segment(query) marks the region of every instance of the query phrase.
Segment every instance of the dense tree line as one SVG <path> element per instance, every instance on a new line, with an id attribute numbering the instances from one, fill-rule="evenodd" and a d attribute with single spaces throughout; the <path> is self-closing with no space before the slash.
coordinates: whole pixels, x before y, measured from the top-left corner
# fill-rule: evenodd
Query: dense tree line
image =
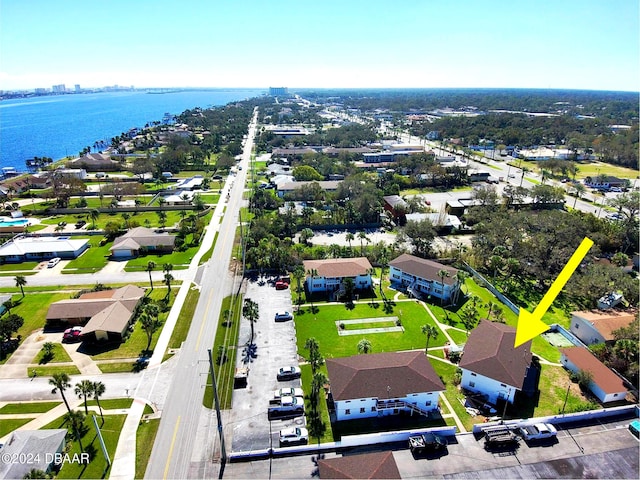
<path id="1" fill-rule="evenodd" d="M 522 287 L 523 281 L 531 284 L 540 291 L 545 291 L 562 269 L 584 237 L 590 237 L 595 243 L 586 259 L 572 277 L 566 288 L 567 293 L 577 305 L 587 308 L 594 307 L 598 299 L 612 290 L 622 291 L 626 299 L 634 305 L 638 304 L 638 281 L 628 275 L 620 268 L 612 264 L 596 262 L 597 258 L 605 254 L 610 255 L 622 248 L 625 236 L 624 225 L 597 218 L 593 215 L 575 211 L 569 213 L 559 210 L 515 212 L 500 208 L 494 210 L 476 208 L 466 220 L 475 224 L 476 235 L 472 241 L 474 264 L 497 282 L 506 293 L 511 293 Z"/>
<path id="2" fill-rule="evenodd" d="M 553 113 L 561 113 L 569 115 L 592 115 L 609 120 L 613 123 L 638 122 L 638 94 L 633 92 L 618 92 L 534 89 L 415 89 L 361 90 L 306 90 L 300 92 L 304 97 L 317 103 L 332 104 L 341 104 L 346 108 L 357 108 L 365 112 L 381 109 L 404 113 L 423 112 L 446 107 L 457 109 L 473 106 L 482 111 L 497 110 L 506 110 Z"/>

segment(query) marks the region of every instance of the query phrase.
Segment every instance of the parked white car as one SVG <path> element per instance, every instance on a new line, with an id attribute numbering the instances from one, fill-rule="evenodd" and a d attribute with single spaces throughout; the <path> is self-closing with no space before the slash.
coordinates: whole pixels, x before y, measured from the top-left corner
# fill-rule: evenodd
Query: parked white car
<path id="1" fill-rule="evenodd" d="M 308 441 L 308 430 L 303 427 L 294 427 L 280 430 L 279 439 L 281 445 L 288 445 L 296 443 L 306 444 Z"/>
<path id="2" fill-rule="evenodd" d="M 61 258 L 57 257 L 54 258 L 50 260 L 49 261 L 47 265 L 48 268 L 52 268 L 56 266 L 61 260 Z"/>
<path id="3" fill-rule="evenodd" d="M 289 312 L 285 311 L 281 311 L 283 312 L 278 312 L 276 313 L 274 318 L 276 322 L 281 321 L 286 321 L 293 320 L 293 315 Z"/>

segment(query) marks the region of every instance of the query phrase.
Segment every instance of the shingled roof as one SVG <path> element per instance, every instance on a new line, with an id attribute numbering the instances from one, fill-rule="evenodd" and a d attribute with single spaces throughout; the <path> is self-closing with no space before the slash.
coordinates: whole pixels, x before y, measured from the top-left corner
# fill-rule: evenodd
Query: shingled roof
<path id="1" fill-rule="evenodd" d="M 425 259 L 409 254 L 403 254 L 389 262 L 389 266 L 394 267 L 408 274 L 416 276 L 425 279 L 430 279 L 441 283 L 442 279 L 438 275 L 439 270 L 444 270 L 449 273 L 449 277 L 444 277 L 444 283 L 448 285 L 453 285 L 456 281 L 455 277 L 458 270 L 452 267 L 430 260 Z"/>
<path id="2" fill-rule="evenodd" d="M 360 275 L 366 275 L 372 268 L 368 259 L 364 257 L 357 257 L 355 258 L 340 258 L 321 260 L 308 260 L 303 262 L 305 271 L 317 270 L 319 277 L 331 278 L 354 277 Z"/>
<path id="3" fill-rule="evenodd" d="M 337 401 L 360 398 L 387 398 L 390 393 L 393 398 L 401 398 L 413 393 L 444 391 L 445 387 L 422 350 L 421 351 L 393 352 L 327 359 L 326 361 L 333 399 Z"/>
<path id="4" fill-rule="evenodd" d="M 400 479 L 401 477 L 395 460 L 391 451 L 353 455 L 349 455 L 327 459 L 318 460 L 319 474 L 320 479 Z"/>
<path id="5" fill-rule="evenodd" d="M 517 388 L 521 390 L 526 375 L 527 369 L 531 363 L 532 358 L 531 349 L 531 341 L 525 343 L 517 348 L 514 348 L 516 329 L 500 323 L 496 323 L 485 320 L 481 320 L 477 327 L 472 331 L 464 347 L 463 355 L 459 365 L 462 368 Z"/>
<path id="6" fill-rule="evenodd" d="M 131 229 L 121 236 L 117 237 L 114 241 L 113 246 L 108 250 L 112 251 L 120 249 L 129 249 L 136 250 L 142 247 L 161 247 L 174 246 L 176 237 L 167 233 L 157 233 L 153 230 L 145 227 L 136 227 Z"/>
<path id="7" fill-rule="evenodd" d="M 572 312 L 573 316 L 584 320 L 592 324 L 597 331 L 607 340 L 614 340 L 613 332 L 618 329 L 629 326 L 638 315 L 638 311 L 628 311 L 608 310 L 604 311 L 598 310 L 593 310 L 589 311 L 576 311 Z"/>

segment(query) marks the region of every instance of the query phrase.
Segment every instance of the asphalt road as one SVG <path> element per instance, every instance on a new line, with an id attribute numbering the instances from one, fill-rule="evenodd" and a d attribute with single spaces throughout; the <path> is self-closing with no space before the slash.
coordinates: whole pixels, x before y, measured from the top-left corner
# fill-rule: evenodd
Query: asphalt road
<path id="1" fill-rule="evenodd" d="M 254 115 L 240 164 L 244 167 L 238 173 L 230 192 L 226 211 L 222 221 L 212 257 L 205 266 L 201 279 L 201 294 L 187 339 L 181 349 L 175 374 L 165 404 L 155 444 L 151 453 L 145 478 L 210 478 L 211 474 L 206 467 L 211 461 L 215 429 L 201 428 L 210 424 L 213 417 L 201 406 L 209 367 L 207 350 L 212 348 L 219 314 L 223 298 L 231 293 L 232 283 L 229 267 L 239 210 L 241 206 L 243 191 L 256 129 Z"/>

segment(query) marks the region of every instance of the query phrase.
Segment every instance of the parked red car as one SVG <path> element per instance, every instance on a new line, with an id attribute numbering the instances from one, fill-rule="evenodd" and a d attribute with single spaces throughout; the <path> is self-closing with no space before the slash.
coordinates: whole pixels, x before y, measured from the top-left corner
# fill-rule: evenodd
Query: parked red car
<path id="1" fill-rule="evenodd" d="M 288 288 L 289 286 L 289 284 L 287 282 L 283 281 L 276 281 L 275 286 L 276 290 L 283 290 Z"/>
<path id="2" fill-rule="evenodd" d="M 64 331 L 63 336 L 63 341 L 68 342 L 75 342 L 80 340 L 80 336 L 82 332 L 82 327 L 78 326 L 74 326 L 76 327 L 69 328 Z"/>

